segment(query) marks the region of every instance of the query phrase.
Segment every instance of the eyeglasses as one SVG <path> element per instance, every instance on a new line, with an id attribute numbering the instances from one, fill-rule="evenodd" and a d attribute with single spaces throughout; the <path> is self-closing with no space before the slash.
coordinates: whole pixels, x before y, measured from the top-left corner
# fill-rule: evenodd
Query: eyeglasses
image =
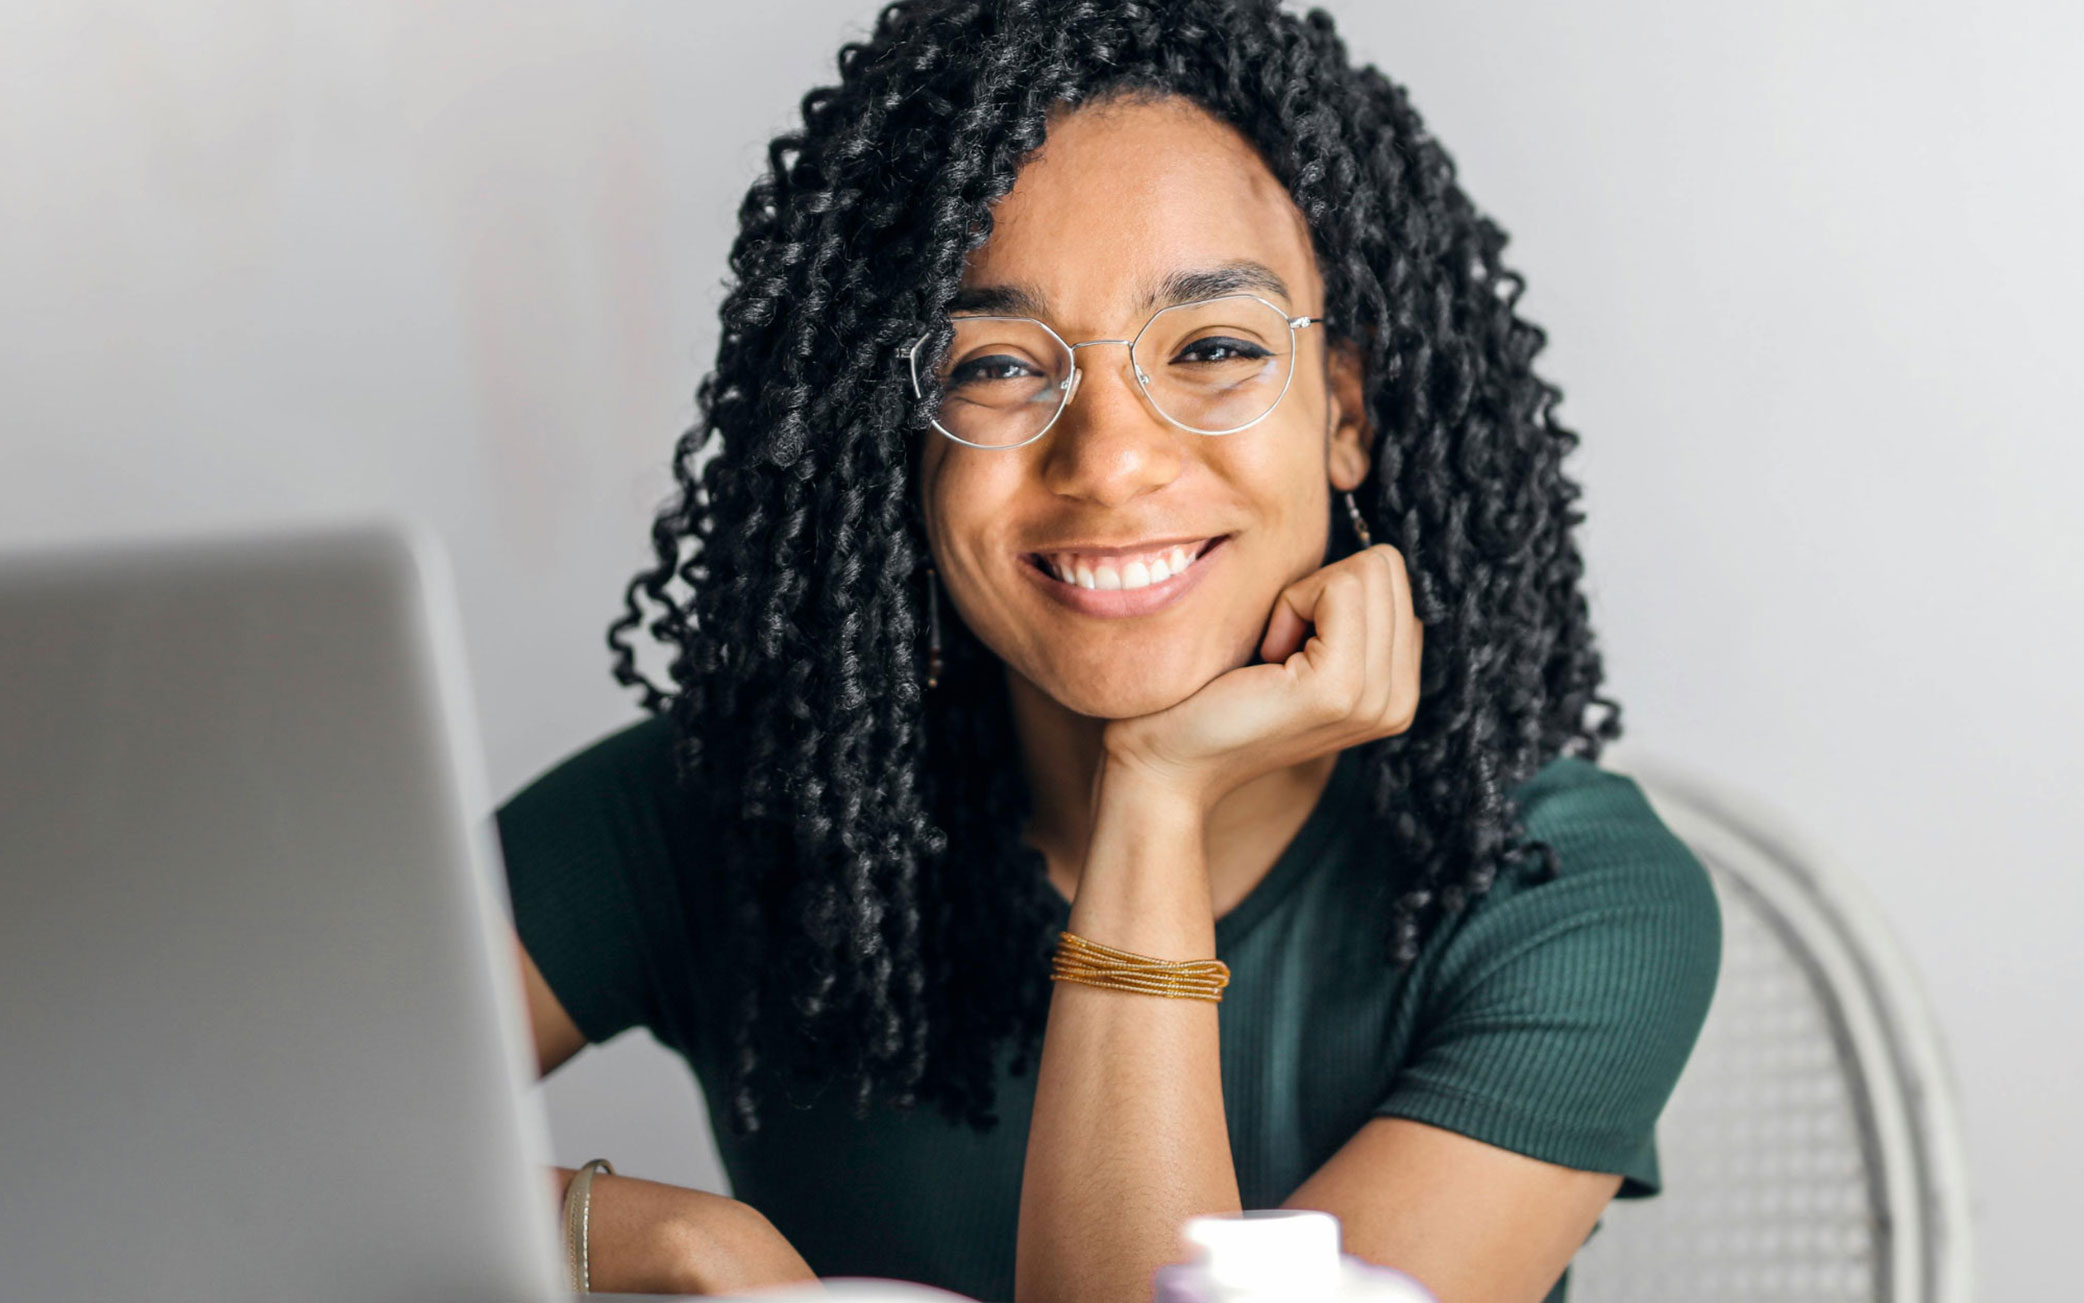
<path id="1" fill-rule="evenodd" d="M 932 425 L 948 438 L 972 448 L 1005 449 L 1029 444 L 1048 432 L 1075 395 L 1084 371 L 1077 363 L 1077 350 L 1104 344 L 1128 344 L 1135 383 L 1156 412 L 1175 425 L 1206 436 L 1236 433 L 1267 418 L 1285 395 L 1292 379 L 1297 332 L 1326 318 L 1292 315 L 1257 294 L 1233 293 L 1162 308 L 1130 339 L 1096 339 L 1070 344 L 1044 323 L 1029 317 L 994 315 L 953 316 L 953 341 L 932 376 L 942 400 Z M 927 391 L 921 355 L 931 331 L 908 349 L 914 396 L 924 400 Z"/>

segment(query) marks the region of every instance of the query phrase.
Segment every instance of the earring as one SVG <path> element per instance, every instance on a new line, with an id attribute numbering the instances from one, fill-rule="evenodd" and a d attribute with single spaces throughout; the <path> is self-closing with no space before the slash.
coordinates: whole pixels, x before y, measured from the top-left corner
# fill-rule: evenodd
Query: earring
<path id="1" fill-rule="evenodd" d="M 938 588 L 934 568 L 930 564 L 924 569 L 928 588 L 927 598 L 929 630 L 928 657 L 925 686 L 929 691 L 937 687 L 942 666 L 940 627 L 938 611 Z"/>
<path id="2" fill-rule="evenodd" d="M 1351 491 L 1345 491 L 1343 495 L 1345 506 L 1355 532 L 1364 548 L 1372 546 L 1372 540 Z"/>

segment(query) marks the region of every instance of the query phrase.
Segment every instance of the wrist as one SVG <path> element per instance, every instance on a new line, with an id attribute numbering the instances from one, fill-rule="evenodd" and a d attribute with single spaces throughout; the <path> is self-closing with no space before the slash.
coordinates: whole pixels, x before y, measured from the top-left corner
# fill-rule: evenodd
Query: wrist
<path id="1" fill-rule="evenodd" d="M 1205 885 L 1207 809 L 1197 793 L 1130 767 L 1110 767 L 1103 772 L 1095 799 L 1093 831 L 1088 843 L 1085 872 L 1106 871 L 1107 865 L 1135 865 L 1138 876 L 1168 877 L 1168 867 Z"/>
<path id="2" fill-rule="evenodd" d="M 1130 818 L 1154 826 L 1191 830 L 1198 835 L 1213 804 L 1213 795 L 1196 776 L 1125 749 L 1106 748 L 1103 752 L 1094 808 L 1096 828 L 1110 818 Z"/>
<path id="3" fill-rule="evenodd" d="M 1173 959 L 1198 958 L 1208 954 L 1213 943 L 1213 909 L 1208 876 L 1204 810 L 1192 794 L 1129 767 L 1104 769 L 1096 797 L 1094 822 L 1068 923 L 1069 930 L 1096 941 L 1144 954 Z"/>
<path id="4" fill-rule="evenodd" d="M 674 1216 L 659 1221 L 657 1255 L 668 1292 L 690 1294 L 714 1291 L 735 1275 L 735 1256 L 731 1247 L 738 1235 L 736 1227 L 752 1209 L 729 1197 L 689 1190 Z"/>
<path id="5" fill-rule="evenodd" d="M 681 1213 L 663 1224 L 663 1252 L 670 1289 L 659 1291 L 686 1294 L 730 1292 L 789 1282 L 807 1282 L 816 1279 L 804 1261 L 756 1207 L 726 1196 L 690 1191 Z"/>

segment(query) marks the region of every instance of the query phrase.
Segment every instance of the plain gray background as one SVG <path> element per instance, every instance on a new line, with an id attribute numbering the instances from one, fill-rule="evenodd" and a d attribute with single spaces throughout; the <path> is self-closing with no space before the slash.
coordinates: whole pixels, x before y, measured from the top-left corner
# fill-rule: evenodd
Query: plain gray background
<path id="1" fill-rule="evenodd" d="M 2055 1284 L 2074 1229 L 2082 957 L 2071 940 L 2084 898 L 2074 848 L 2084 695 L 2073 652 L 2084 636 L 2077 239 L 2084 19 L 2071 4 L 1774 0 L 1737 6 L 1618 0 L 1584 6 L 1501 2 L 1335 4 L 1353 50 L 1408 85 L 1478 204 L 1508 228 L 1568 424 L 1580 432 L 1590 593 L 1629 742 L 1764 801 L 1865 881 L 1925 977 L 1965 1099 L 1985 1296 L 2002 1300 Z M 636 712 L 610 679 L 601 636 L 667 487 L 666 459 L 709 355 L 734 210 L 772 134 L 873 12 L 868 4 L 163 1 L 0 3 L 0 547 L 402 510 L 432 522 L 454 552 L 494 790 L 501 795 Z M 640 1033 L 583 1055 L 545 1087 L 563 1163 L 603 1154 L 638 1176 L 716 1186 L 698 1095 L 683 1067 Z"/>

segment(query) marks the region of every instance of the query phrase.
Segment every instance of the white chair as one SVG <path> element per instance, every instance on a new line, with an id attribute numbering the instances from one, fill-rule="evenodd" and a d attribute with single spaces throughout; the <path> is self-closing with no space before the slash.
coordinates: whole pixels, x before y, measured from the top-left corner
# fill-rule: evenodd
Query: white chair
<path id="1" fill-rule="evenodd" d="M 1656 762 L 1618 761 L 1610 750 L 1601 763 L 1636 779 L 1663 820 L 1709 869 L 1725 922 L 1718 989 L 1698 1044 L 1657 1127 L 1663 1193 L 1647 1200 L 1615 1201 L 1571 1266 L 1569 1298 L 1579 1303 L 1969 1303 L 1973 1286 L 1965 1166 L 1952 1085 L 1934 1024 L 1912 971 L 1858 883 L 1803 850 L 1785 828 L 1747 803 Z"/>

